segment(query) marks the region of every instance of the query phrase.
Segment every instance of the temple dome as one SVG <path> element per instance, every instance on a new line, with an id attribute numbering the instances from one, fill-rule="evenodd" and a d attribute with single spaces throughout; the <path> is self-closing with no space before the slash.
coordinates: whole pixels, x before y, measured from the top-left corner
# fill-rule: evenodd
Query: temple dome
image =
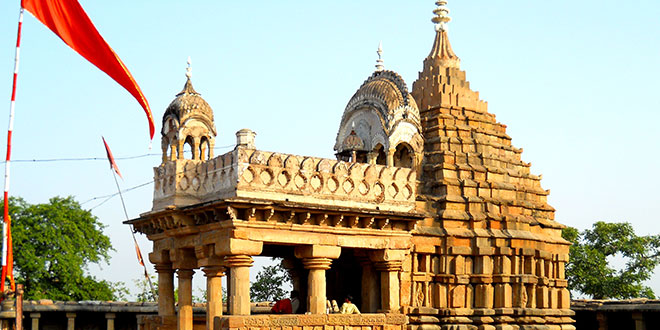
<path id="1" fill-rule="evenodd" d="M 338 155 L 347 157 L 350 152 L 376 153 L 381 152 L 386 153 L 390 150 L 395 150 L 399 144 L 405 143 L 409 154 L 421 152 L 423 144 L 419 112 L 417 105 L 401 76 L 394 71 L 386 70 L 377 70 L 367 79 L 351 98 L 344 111 L 334 147 Z"/>
<path id="2" fill-rule="evenodd" d="M 210 159 L 213 155 L 214 139 L 217 134 L 214 122 L 213 110 L 210 106 L 193 87 L 189 74 L 187 80 L 182 91 L 176 95 L 175 99 L 168 106 L 163 116 L 163 123 L 161 132 L 162 138 L 163 162 L 185 158 L 183 150 L 185 145 L 188 144 L 192 152 L 191 159 L 198 160 Z"/>
<path id="3" fill-rule="evenodd" d="M 201 121 L 208 125 L 214 136 L 217 135 L 214 123 L 213 112 L 211 107 L 193 87 L 190 79 L 187 80 L 182 91 L 176 95 L 175 99 L 170 103 L 165 112 L 163 118 L 163 126 L 161 133 L 165 134 L 164 130 L 167 128 L 165 124 L 169 118 L 173 119 L 181 126 L 188 120 L 193 117 L 197 120 Z"/>

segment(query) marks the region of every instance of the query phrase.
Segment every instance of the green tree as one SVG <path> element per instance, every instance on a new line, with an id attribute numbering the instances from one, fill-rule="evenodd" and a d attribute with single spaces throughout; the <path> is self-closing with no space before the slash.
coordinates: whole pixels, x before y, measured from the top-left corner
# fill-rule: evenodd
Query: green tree
<path id="1" fill-rule="evenodd" d="M 102 231 L 104 227 L 92 213 L 84 209 L 71 197 L 54 197 L 44 204 L 30 204 L 20 198 L 10 198 L 10 214 L 12 221 L 12 233 L 16 282 L 25 285 L 25 299 L 82 300 L 111 300 L 122 294 L 114 291 L 119 287 L 111 283 L 86 274 L 90 263 L 109 262 L 109 252 L 112 248 L 110 240 Z"/>
<path id="2" fill-rule="evenodd" d="M 256 302 L 265 301 L 276 301 L 286 297 L 287 293 L 283 288 L 285 283 L 291 283 L 291 278 L 287 271 L 279 264 L 271 266 L 265 266 L 262 270 L 257 273 L 255 282 L 251 283 L 250 292 L 251 299 Z"/>
<path id="3" fill-rule="evenodd" d="M 637 236 L 629 223 L 614 223 L 596 222 L 591 229 L 587 229 L 580 233 L 577 229 L 570 227 L 563 229 L 562 234 L 563 238 L 573 243 L 570 249 L 569 262 L 566 267 L 566 273 L 569 289 L 586 295 L 596 299 L 624 299 L 644 297 L 653 299 L 655 296 L 651 288 L 643 285 L 644 281 L 649 280 L 654 270 L 660 263 L 660 235 Z M 626 264 L 618 269 L 613 268 L 609 262 L 614 258 L 622 258 Z"/>
<path id="4" fill-rule="evenodd" d="M 148 281 L 144 276 L 138 279 L 132 280 L 137 288 L 138 292 L 136 298 L 137 302 L 157 302 L 158 298 L 158 282 L 156 276 L 150 275 L 151 282 L 154 284 L 154 291 L 152 291 Z"/>

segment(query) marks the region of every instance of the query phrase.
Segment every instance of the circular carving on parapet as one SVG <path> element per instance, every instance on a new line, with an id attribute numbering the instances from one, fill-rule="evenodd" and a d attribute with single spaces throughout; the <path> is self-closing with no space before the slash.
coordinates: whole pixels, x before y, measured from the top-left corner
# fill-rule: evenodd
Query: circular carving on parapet
<path id="1" fill-rule="evenodd" d="M 260 176 L 261 181 L 264 185 L 268 185 L 271 183 L 273 175 L 271 174 L 269 170 L 265 169 L 261 171 Z"/>
<path id="2" fill-rule="evenodd" d="M 383 202 L 385 198 L 385 193 L 383 184 L 382 184 L 379 182 L 377 182 L 374 186 L 372 190 L 373 192 L 373 194 L 376 198 L 375 202 L 379 203 Z"/>
<path id="3" fill-rule="evenodd" d="M 249 168 L 243 172 L 243 180 L 244 178 L 245 182 L 250 183 L 254 180 L 254 176 L 255 176 L 253 171 L 252 168 Z"/>
<path id="4" fill-rule="evenodd" d="M 290 176 L 287 171 L 283 171 L 278 175 L 277 179 L 278 183 L 283 187 L 287 185 L 288 184 L 290 180 Z"/>
<path id="5" fill-rule="evenodd" d="M 363 195 L 367 195 L 367 194 L 369 191 L 370 190 L 369 185 L 366 181 L 362 181 L 358 186 L 358 191 Z"/>
<path id="6" fill-rule="evenodd" d="M 194 176 L 196 177 L 193 177 L 191 184 L 192 189 L 196 191 L 198 191 L 201 185 L 200 178 L 199 180 L 198 176 Z"/>
<path id="7" fill-rule="evenodd" d="M 375 170 L 375 165 L 371 165 L 367 167 L 367 168 L 364 172 L 364 176 L 365 180 L 370 181 L 374 180 L 378 177 L 378 173 L 376 169 Z"/>
<path id="8" fill-rule="evenodd" d="M 338 188 L 338 181 L 333 177 L 327 181 L 326 185 L 329 190 L 334 193 Z"/>
<path id="9" fill-rule="evenodd" d="M 289 155 L 286 159 L 284 164 L 285 168 L 289 170 L 289 172 L 291 172 L 298 171 L 300 167 L 300 161 L 297 156 L 293 155 Z"/>
<path id="10" fill-rule="evenodd" d="M 310 157 L 306 157 L 302 162 L 300 168 L 304 171 L 306 171 L 306 173 L 310 173 L 315 171 L 315 168 L 314 159 Z"/>
<path id="11" fill-rule="evenodd" d="M 313 176 L 310 181 L 310 185 L 313 190 L 317 192 L 320 191 L 323 185 L 323 181 L 321 177 L 317 174 Z"/>
<path id="12" fill-rule="evenodd" d="M 393 198 L 398 194 L 399 190 L 396 184 L 394 183 L 392 183 L 392 185 L 388 187 L 387 192 L 390 197 Z"/>
<path id="13" fill-rule="evenodd" d="M 384 186 L 379 182 L 377 182 L 373 187 L 372 189 L 374 197 L 375 196 L 380 196 L 383 194 L 384 190 Z"/>
<path id="14" fill-rule="evenodd" d="M 334 174 L 339 177 L 347 175 L 348 172 L 347 167 L 345 162 L 338 162 L 335 166 L 333 170 Z"/>
<path id="15" fill-rule="evenodd" d="M 382 181 L 383 179 L 387 181 L 392 180 L 394 179 L 394 175 L 393 171 L 396 169 L 394 167 L 384 166 L 379 175 L 379 177 Z"/>
<path id="16" fill-rule="evenodd" d="M 268 162 L 268 166 L 271 167 L 283 167 L 283 162 L 280 155 L 278 154 L 274 154 L 269 158 Z"/>
<path id="17" fill-rule="evenodd" d="M 397 169 L 393 176 L 393 179 L 396 181 L 401 183 L 402 182 L 406 181 L 409 173 L 410 173 L 410 169 L 406 168 L 401 168 Z"/>
<path id="18" fill-rule="evenodd" d="M 322 159 L 318 164 L 317 166 L 317 170 L 320 172 L 330 173 L 332 170 L 332 166 L 333 162 L 330 160 L 326 159 Z"/>
<path id="19" fill-rule="evenodd" d="M 187 177 L 185 176 L 184 176 L 180 179 L 179 184 L 179 188 L 182 190 L 186 190 L 188 189 L 188 185 L 189 181 Z"/>
<path id="20" fill-rule="evenodd" d="M 297 188 L 302 189 L 304 188 L 307 182 L 307 180 L 303 175 L 299 174 L 297 174 L 294 179 L 294 182 Z"/>
<path id="21" fill-rule="evenodd" d="M 412 188 L 408 185 L 407 185 L 402 189 L 403 196 L 406 200 L 410 198 L 412 195 Z"/>
<path id="22" fill-rule="evenodd" d="M 345 194 L 350 194 L 353 190 L 355 186 L 353 182 L 349 177 L 348 179 L 346 179 L 342 185 L 343 190 L 347 193 Z"/>
<path id="23" fill-rule="evenodd" d="M 267 160 L 265 158 L 265 154 L 258 150 L 254 152 L 250 158 L 250 163 L 253 164 L 266 165 Z"/>

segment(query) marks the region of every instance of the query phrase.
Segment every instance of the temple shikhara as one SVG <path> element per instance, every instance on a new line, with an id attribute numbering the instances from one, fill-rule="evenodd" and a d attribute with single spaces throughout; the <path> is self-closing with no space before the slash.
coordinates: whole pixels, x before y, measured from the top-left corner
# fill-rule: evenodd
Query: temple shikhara
<path id="1" fill-rule="evenodd" d="M 472 90 L 449 41 L 447 1 L 437 1 L 432 20 L 437 34 L 411 91 L 398 73 L 386 69 L 380 57 L 373 74 L 362 83 L 344 108 L 335 142 L 336 160 L 259 150 L 255 144 L 255 133 L 247 129 L 238 132 L 235 150 L 216 157 L 213 152 L 216 133 L 212 108 L 193 87 L 189 74 L 184 87 L 164 112 L 162 132 L 162 163 L 154 168 L 155 183 L 152 209 L 128 223 L 154 243 L 149 257 L 158 274 L 158 316 L 150 319 L 147 328 L 191 330 L 205 325 L 192 314 L 192 277 L 195 269 L 202 269 L 207 281 L 206 329 L 242 330 L 357 330 L 524 329 L 574 329 L 564 271 L 570 244 L 561 238 L 562 225 L 554 221 L 554 210 L 547 202 L 548 191 L 542 188 L 539 176 L 530 173 L 530 164 L 521 160 L 522 149 L 513 146 L 504 124 L 498 123 L 476 91 Z M 278 257 L 292 276 L 294 289 L 300 292 L 302 315 L 251 314 L 249 273 L 255 256 Z M 341 301 L 350 294 L 363 314 L 349 315 L 327 313 L 327 300 Z M 227 308 L 223 311 L 221 277 L 227 276 Z M 178 304 L 174 298 L 174 280 L 178 280 Z M 184 155 L 184 147 L 193 151 Z"/>

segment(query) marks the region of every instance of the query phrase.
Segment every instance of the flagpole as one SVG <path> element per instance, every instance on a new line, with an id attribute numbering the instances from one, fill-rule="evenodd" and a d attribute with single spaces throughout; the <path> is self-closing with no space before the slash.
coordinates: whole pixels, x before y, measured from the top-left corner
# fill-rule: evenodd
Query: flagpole
<path id="1" fill-rule="evenodd" d="M 11 145 L 14 119 L 16 90 L 19 65 L 20 46 L 22 26 L 24 9 L 21 6 L 18 23 L 16 47 L 12 89 L 10 105 L 9 122 L 8 126 L 5 171 L 4 193 L 3 212 L 2 263 L 2 269 L 0 281 L 0 292 L 4 294 L 5 288 L 5 284 L 8 268 L 13 272 L 13 265 L 7 265 L 8 252 L 13 248 L 9 245 L 11 241 L 9 238 L 11 222 L 8 212 L 8 202 L 10 182 L 10 171 Z"/>
<path id="2" fill-rule="evenodd" d="M 116 184 L 125 216 L 126 220 L 130 220 L 126 209 L 125 204 L 121 190 L 119 186 L 118 181 L 116 178 L 117 174 L 113 168 L 111 168 L 111 172 L 113 173 L 113 177 Z M 154 297 L 156 297 L 156 292 L 154 288 L 153 284 L 149 276 L 146 265 L 143 261 L 142 265 L 144 269 L 144 274 L 147 280 L 151 290 Z M 143 260 L 141 253 L 139 250 L 138 243 L 134 234 L 132 227 L 129 227 L 132 237 L 137 248 L 135 252 L 139 254 L 138 255 L 139 260 Z"/>

